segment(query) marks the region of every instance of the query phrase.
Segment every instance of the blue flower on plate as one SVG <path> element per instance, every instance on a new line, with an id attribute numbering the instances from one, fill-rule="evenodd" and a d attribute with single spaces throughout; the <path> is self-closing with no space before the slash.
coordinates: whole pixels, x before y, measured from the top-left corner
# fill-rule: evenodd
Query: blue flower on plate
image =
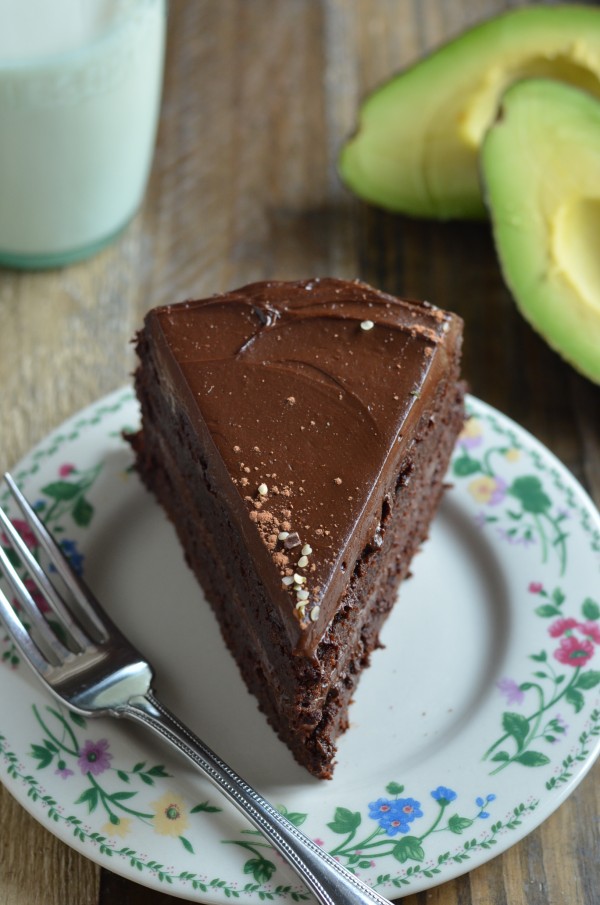
<path id="1" fill-rule="evenodd" d="M 457 793 L 448 787 L 438 786 L 435 790 L 431 791 L 431 796 L 442 806 L 446 806 L 457 798 Z"/>
<path id="2" fill-rule="evenodd" d="M 373 819 L 377 820 L 380 826 L 390 837 L 400 833 L 408 833 L 411 824 L 415 819 L 424 816 L 419 802 L 412 798 L 386 799 L 381 798 L 369 804 L 369 816 Z"/>
<path id="3" fill-rule="evenodd" d="M 78 549 L 76 540 L 64 539 L 60 540 L 60 546 L 63 552 L 76 574 L 81 576 L 83 573 L 84 554 Z M 51 563 L 49 569 L 54 572 L 57 570 L 55 568 Z"/>
<path id="4" fill-rule="evenodd" d="M 492 793 L 493 794 L 488 794 L 485 798 L 479 797 L 476 798 L 476 802 L 477 806 L 481 809 L 479 814 L 477 815 L 480 819 L 484 819 L 489 818 L 490 814 L 485 809 L 486 805 L 492 802 L 496 799 L 496 795 Z"/>

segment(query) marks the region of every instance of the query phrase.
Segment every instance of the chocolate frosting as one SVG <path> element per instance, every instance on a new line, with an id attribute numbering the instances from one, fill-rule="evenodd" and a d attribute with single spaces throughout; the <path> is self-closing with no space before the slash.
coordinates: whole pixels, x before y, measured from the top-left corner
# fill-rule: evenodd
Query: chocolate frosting
<path id="1" fill-rule="evenodd" d="M 383 495 L 394 490 L 398 468 L 418 420 L 426 409 L 442 375 L 452 366 L 461 333 L 460 319 L 430 305 L 398 299 L 358 282 L 315 278 L 306 282 L 260 282 L 227 294 L 153 309 L 145 319 L 174 405 L 182 405 L 198 433 L 207 456 L 205 478 L 216 493 L 226 498 L 232 517 L 249 546 L 261 578 L 297 653 L 312 655 L 335 613 L 357 558 L 368 542 L 377 545 Z"/>

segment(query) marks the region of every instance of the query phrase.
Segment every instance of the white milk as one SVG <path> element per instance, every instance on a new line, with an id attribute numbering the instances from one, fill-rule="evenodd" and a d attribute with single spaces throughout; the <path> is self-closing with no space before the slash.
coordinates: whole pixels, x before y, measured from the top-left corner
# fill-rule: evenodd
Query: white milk
<path id="1" fill-rule="evenodd" d="M 0 264 L 24 267 L 54 266 L 87 256 L 111 240 L 133 216 L 143 197 L 152 157 L 161 92 L 166 10 L 164 0 L 0 0 Z"/>

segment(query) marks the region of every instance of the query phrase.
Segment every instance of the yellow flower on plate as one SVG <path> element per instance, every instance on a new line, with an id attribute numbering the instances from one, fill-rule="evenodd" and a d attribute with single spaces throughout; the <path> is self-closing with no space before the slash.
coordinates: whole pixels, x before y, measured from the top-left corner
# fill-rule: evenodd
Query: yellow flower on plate
<path id="1" fill-rule="evenodd" d="M 458 438 L 458 443 L 462 443 L 468 446 L 471 445 L 476 445 L 482 436 L 483 432 L 481 425 L 478 419 L 474 417 L 469 417 L 466 421 L 462 430 Z M 475 443 L 472 441 L 478 441 Z"/>
<path id="2" fill-rule="evenodd" d="M 468 490 L 475 501 L 482 504 L 493 504 L 499 501 L 499 495 L 502 491 L 502 487 L 501 482 L 497 478 L 485 475 L 482 475 L 469 483 Z"/>
<path id="3" fill-rule="evenodd" d="M 189 826 L 189 816 L 183 800 L 179 795 L 168 792 L 156 801 L 151 802 L 151 806 L 155 811 L 154 826 L 155 832 L 163 835 L 178 836 Z"/>
<path id="4" fill-rule="evenodd" d="M 101 832 L 107 836 L 124 838 L 130 831 L 132 820 L 131 818 L 124 817 L 120 817 L 118 825 L 108 822 L 101 827 Z"/>
<path id="5" fill-rule="evenodd" d="M 507 449 L 504 455 L 507 461 L 514 462 L 518 461 L 521 457 L 521 451 L 514 447 Z"/>

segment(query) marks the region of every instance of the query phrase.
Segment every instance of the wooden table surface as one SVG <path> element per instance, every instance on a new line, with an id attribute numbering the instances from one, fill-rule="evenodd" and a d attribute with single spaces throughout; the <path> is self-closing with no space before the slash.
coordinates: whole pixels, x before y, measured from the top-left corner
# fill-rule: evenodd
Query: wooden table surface
<path id="1" fill-rule="evenodd" d="M 372 209 L 351 197 L 337 179 L 335 161 L 341 141 L 352 129 L 359 99 L 382 79 L 472 23 L 516 4 L 510 0 L 191 0 L 171 0 L 164 100 L 155 162 L 144 206 L 120 240 L 92 260 L 61 270 L 32 274 L 0 271 L 0 465 L 8 468 L 64 418 L 129 380 L 133 359 L 130 341 L 146 309 L 155 304 L 225 290 L 255 279 L 327 275 L 359 277 L 392 292 L 427 298 L 464 316 L 466 323 L 464 369 L 473 393 L 512 417 L 547 445 L 600 503 L 600 391 L 564 364 L 522 320 L 501 280 L 487 224 L 417 222 Z M 567 802 L 539 828 L 499 857 L 461 877 L 424 893 L 405 896 L 406 905 L 565 905 L 600 902 L 599 765 L 595 766 Z M 109 874 L 67 847 L 34 820 L 2 789 L 0 793 L 0 902 L 7 905 L 161 905 L 179 901 Z"/>

